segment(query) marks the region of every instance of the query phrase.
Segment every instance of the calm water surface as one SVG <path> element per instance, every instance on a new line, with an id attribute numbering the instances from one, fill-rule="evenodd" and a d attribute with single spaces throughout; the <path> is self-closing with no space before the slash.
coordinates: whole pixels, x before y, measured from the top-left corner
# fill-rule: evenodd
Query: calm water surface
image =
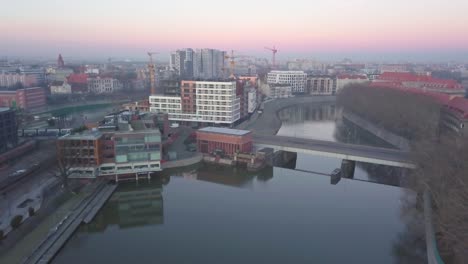
<path id="1" fill-rule="evenodd" d="M 121 185 L 92 223 L 79 229 L 55 259 L 54 263 L 229 263 L 401 263 L 405 257 L 400 248 L 405 248 L 408 229 L 401 210 L 403 202 L 415 198 L 401 188 L 349 179 L 343 179 L 336 185 L 331 185 L 329 176 L 280 168 L 270 168 L 258 173 L 249 173 L 244 170 L 212 166 L 202 166 L 197 168 L 165 172 L 150 182 L 130 183 Z M 340 166 L 341 160 L 298 154 L 296 168 L 302 170 L 327 173 Z M 333 121 L 318 120 L 318 124 L 311 122 L 305 125 L 302 131 L 284 122 L 279 134 L 292 131 L 307 136 L 303 131 L 319 131 L 313 134 L 321 139 L 333 139 Z M 356 168 L 355 179 L 380 179 L 382 169 L 369 169 L 362 164 Z M 295 118 L 295 114 L 283 114 L 282 118 Z"/>

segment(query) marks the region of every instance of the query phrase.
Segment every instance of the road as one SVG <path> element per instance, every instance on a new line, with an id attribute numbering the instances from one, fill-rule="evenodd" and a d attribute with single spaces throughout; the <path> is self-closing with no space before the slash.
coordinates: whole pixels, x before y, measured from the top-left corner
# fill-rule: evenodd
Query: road
<path id="1" fill-rule="evenodd" d="M 410 161 L 410 156 L 409 152 L 384 148 L 359 145 L 355 145 L 343 143 L 290 137 L 269 135 L 264 135 L 254 134 L 253 139 L 256 146 L 270 146 L 285 150 L 317 154 L 326 156 L 339 158 L 385 165 L 407 167 L 415 167 Z"/>

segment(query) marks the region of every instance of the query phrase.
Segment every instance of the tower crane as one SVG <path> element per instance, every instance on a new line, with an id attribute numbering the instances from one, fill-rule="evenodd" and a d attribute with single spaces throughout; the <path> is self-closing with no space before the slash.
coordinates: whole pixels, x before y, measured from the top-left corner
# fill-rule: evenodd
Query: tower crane
<path id="1" fill-rule="evenodd" d="M 278 51 L 274 45 L 273 48 L 265 47 L 264 48 L 271 51 L 272 53 L 272 68 L 275 69 L 276 67 L 276 54 Z"/>
<path id="2" fill-rule="evenodd" d="M 227 59 L 229 60 L 230 78 L 234 78 L 235 64 L 236 64 L 235 59 L 243 58 L 247 58 L 251 56 L 237 55 L 235 57 L 234 52 L 234 50 L 231 50 L 230 55 L 225 55 L 225 59 Z"/>
<path id="3" fill-rule="evenodd" d="M 158 54 L 157 52 L 147 52 L 147 53 L 149 57 L 149 62 L 148 66 L 150 81 L 150 88 L 151 95 L 155 95 L 156 94 L 155 75 L 155 66 L 153 60 L 153 56 L 151 55 Z"/>

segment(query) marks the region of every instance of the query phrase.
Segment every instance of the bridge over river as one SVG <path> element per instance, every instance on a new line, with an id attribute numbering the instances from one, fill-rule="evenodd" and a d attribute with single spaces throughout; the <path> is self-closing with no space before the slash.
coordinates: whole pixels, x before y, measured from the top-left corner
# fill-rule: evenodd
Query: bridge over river
<path id="1" fill-rule="evenodd" d="M 310 154 L 328 157 L 338 158 L 346 161 L 370 163 L 405 168 L 415 168 L 416 166 L 411 161 L 409 152 L 385 148 L 348 144 L 345 143 L 308 139 L 280 136 L 264 135 L 254 134 L 253 138 L 255 147 L 259 149 L 267 147 L 275 149 L 277 151 L 281 150 L 283 151 Z"/>

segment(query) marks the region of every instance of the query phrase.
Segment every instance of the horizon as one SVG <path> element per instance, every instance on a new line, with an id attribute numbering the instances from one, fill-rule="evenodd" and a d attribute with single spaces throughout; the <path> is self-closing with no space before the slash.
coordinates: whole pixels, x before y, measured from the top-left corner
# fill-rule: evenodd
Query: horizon
<path id="1" fill-rule="evenodd" d="M 274 46 L 278 49 L 277 58 L 282 61 L 305 57 L 321 60 L 336 60 L 347 58 L 357 61 L 391 61 L 441 62 L 452 61 L 466 62 L 468 58 L 468 20 L 464 13 L 468 8 L 468 1 L 455 0 L 449 5 L 436 0 L 407 2 L 400 0 L 384 3 L 367 0 L 354 0 L 343 3 L 337 0 L 332 0 L 325 3 L 312 3 L 304 0 L 290 2 L 286 5 L 263 1 L 251 2 L 241 0 L 229 8 L 218 7 L 213 1 L 205 0 L 195 2 L 185 1 L 156 3 L 148 0 L 134 2 L 105 0 L 96 3 L 90 0 L 84 0 L 77 3 L 57 3 L 51 0 L 28 3 L 24 1 L 8 2 L 0 12 L 3 21 L 0 25 L 5 40 L 0 43 L 0 57 L 43 58 L 55 58 L 60 52 L 65 58 L 88 59 L 106 59 L 110 57 L 138 59 L 145 59 L 147 50 L 158 51 L 157 60 L 168 60 L 170 51 L 182 48 L 212 48 L 229 51 L 233 49 L 242 54 L 271 58 L 271 54 L 263 47 Z"/>

